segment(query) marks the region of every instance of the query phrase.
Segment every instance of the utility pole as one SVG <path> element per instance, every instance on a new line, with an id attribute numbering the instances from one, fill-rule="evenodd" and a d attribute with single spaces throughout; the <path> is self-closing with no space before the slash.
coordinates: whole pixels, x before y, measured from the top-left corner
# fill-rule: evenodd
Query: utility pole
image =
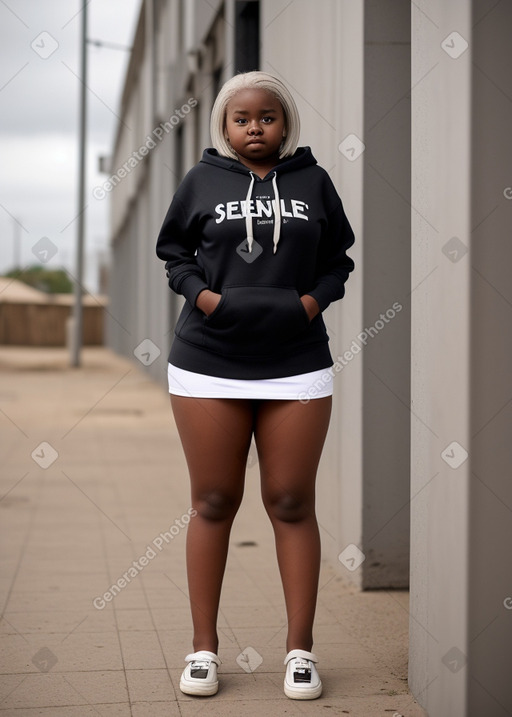
<path id="1" fill-rule="evenodd" d="M 14 231 L 13 236 L 13 266 L 14 270 L 21 270 L 21 224 L 15 216 L 13 219 L 13 227 Z"/>
<path id="2" fill-rule="evenodd" d="M 88 0 L 83 0 L 82 4 L 81 43 L 81 75 L 80 114 L 79 143 L 80 143 L 79 160 L 78 207 L 79 205 L 77 246 L 76 259 L 76 275 L 74 297 L 74 304 L 72 328 L 72 347 L 71 365 L 78 368 L 81 364 L 81 353 L 83 330 L 83 287 L 84 249 L 86 161 L 86 130 L 87 108 L 87 10 Z"/>

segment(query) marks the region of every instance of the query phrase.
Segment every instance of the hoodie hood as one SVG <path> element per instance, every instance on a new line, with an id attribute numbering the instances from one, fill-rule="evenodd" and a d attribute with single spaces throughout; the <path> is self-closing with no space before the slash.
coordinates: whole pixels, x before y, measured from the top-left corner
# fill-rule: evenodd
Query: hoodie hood
<path id="1" fill-rule="evenodd" d="M 304 147 L 298 147 L 294 154 L 281 160 L 271 171 L 279 174 L 318 164 L 309 146 Z M 204 150 L 202 159 L 199 161 L 232 171 L 248 175 L 251 174 L 251 170 L 239 161 L 231 158 L 220 155 L 216 149 L 212 148 L 208 148 Z"/>
<path id="2" fill-rule="evenodd" d="M 280 175 L 317 164 L 310 147 L 298 147 L 293 156 L 285 158 L 272 168 L 265 178 L 261 179 L 240 161 L 220 155 L 216 149 L 208 148 L 204 150 L 201 162 L 225 169 L 229 171 L 241 173 L 250 177 L 250 181 L 246 198 L 246 204 L 251 200 L 255 181 L 266 181 L 271 175 L 274 194 L 274 221 L 273 244 L 273 253 L 276 253 L 281 231 L 281 209 L 277 178 Z M 248 250 L 251 254 L 254 240 L 253 223 L 253 217 L 248 210 L 245 219 Z"/>

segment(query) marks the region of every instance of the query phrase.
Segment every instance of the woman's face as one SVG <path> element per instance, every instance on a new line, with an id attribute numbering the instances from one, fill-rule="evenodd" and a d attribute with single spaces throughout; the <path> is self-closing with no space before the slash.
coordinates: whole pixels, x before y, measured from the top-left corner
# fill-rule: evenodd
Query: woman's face
<path id="1" fill-rule="evenodd" d="M 225 132 L 233 149 L 243 163 L 259 165 L 269 161 L 277 161 L 280 147 L 285 133 L 285 124 L 284 113 L 280 101 L 266 90 L 258 89 L 245 89 L 238 92 L 227 104 Z"/>

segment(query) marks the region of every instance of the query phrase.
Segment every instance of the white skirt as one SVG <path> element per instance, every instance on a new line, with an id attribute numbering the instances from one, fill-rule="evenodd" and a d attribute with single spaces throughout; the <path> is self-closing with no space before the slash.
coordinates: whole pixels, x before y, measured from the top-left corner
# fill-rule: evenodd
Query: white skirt
<path id="1" fill-rule="evenodd" d="M 177 395 L 198 398 L 266 399 L 285 400 L 297 400 L 306 403 L 315 398 L 320 398 L 332 395 L 333 389 L 333 370 L 328 368 L 302 374 L 280 378 L 248 380 L 216 377 L 184 370 L 168 363 L 168 373 L 169 393 Z"/>

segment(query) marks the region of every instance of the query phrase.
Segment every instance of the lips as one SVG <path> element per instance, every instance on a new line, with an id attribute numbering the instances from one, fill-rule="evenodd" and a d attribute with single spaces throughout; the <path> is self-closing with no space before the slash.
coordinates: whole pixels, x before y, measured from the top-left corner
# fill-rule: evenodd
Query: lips
<path id="1" fill-rule="evenodd" d="M 248 144 L 264 144 L 263 140 L 259 139 L 251 139 L 253 140 L 249 140 Z"/>

